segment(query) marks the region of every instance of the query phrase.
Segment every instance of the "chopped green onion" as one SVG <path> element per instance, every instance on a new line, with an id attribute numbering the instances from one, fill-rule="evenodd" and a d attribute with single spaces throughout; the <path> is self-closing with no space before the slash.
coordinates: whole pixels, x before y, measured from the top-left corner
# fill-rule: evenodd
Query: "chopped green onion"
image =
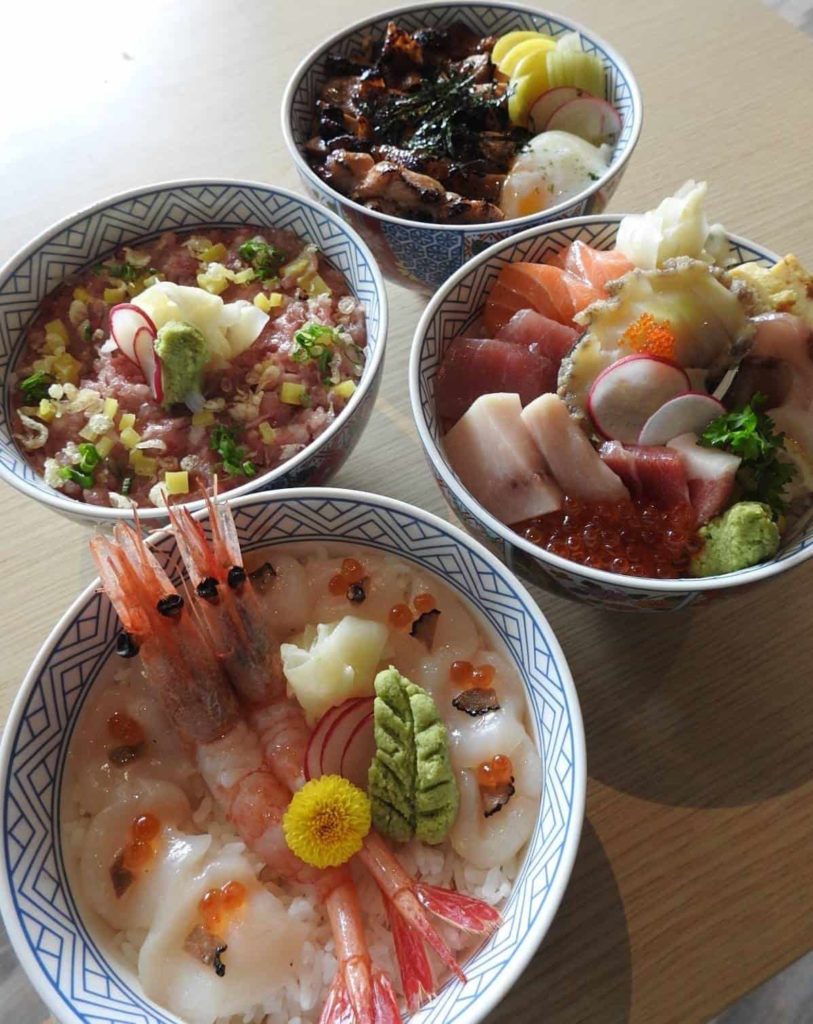
<path id="1" fill-rule="evenodd" d="M 92 340 L 93 330 L 89 322 L 88 324 L 85 325 L 83 335 L 84 333 L 84 340 L 88 341 Z"/>
<path id="2" fill-rule="evenodd" d="M 79 469 L 84 473 L 91 473 L 99 463 L 101 461 L 101 457 L 94 444 L 90 443 L 83 443 L 78 446 L 80 456 Z"/>
<path id="3" fill-rule="evenodd" d="M 125 496 L 129 495 L 132 485 L 133 481 L 133 477 L 130 475 L 125 477 L 122 481 L 121 488 L 121 494 Z"/>
<path id="4" fill-rule="evenodd" d="M 294 347 L 291 353 L 291 358 L 296 362 L 316 361 L 320 375 L 325 382 L 329 380 L 330 365 L 333 357 L 333 350 L 339 339 L 336 328 L 316 323 L 309 323 L 295 333 L 294 338 Z"/>
<path id="5" fill-rule="evenodd" d="M 262 280 L 275 276 L 280 268 L 287 261 L 287 254 L 274 246 L 270 245 L 260 238 L 254 238 L 242 244 L 238 250 L 239 258 L 253 268 L 258 277 Z"/>
<path id="6" fill-rule="evenodd" d="M 238 444 L 234 432 L 217 423 L 213 428 L 210 434 L 210 449 L 220 455 L 224 472 L 228 475 L 241 475 L 252 476 L 257 472 L 253 463 L 245 457 L 246 453 L 244 447 Z"/>
<path id="7" fill-rule="evenodd" d="M 105 271 L 109 277 L 128 282 L 134 282 L 140 273 L 139 269 L 125 262 L 120 264 L 114 263 L 106 263 L 101 265 L 101 269 Z"/>
<path id="8" fill-rule="evenodd" d="M 91 473 L 84 473 L 72 466 L 65 466 L 60 469 L 60 475 L 62 479 L 69 480 L 78 484 L 87 490 L 92 487 L 94 483 L 94 479 Z"/>
<path id="9" fill-rule="evenodd" d="M 20 388 L 27 404 L 35 404 L 48 397 L 48 389 L 55 381 L 54 376 L 41 370 L 35 372 L 23 380 L 20 384 Z"/>

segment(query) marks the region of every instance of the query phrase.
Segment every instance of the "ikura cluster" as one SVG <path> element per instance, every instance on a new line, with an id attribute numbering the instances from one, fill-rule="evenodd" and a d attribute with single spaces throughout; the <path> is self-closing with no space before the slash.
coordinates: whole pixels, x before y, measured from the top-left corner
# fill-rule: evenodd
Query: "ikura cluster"
<path id="1" fill-rule="evenodd" d="M 437 609 L 437 603 L 435 597 L 431 593 L 423 591 L 416 594 L 412 602 L 412 607 L 405 603 L 396 604 L 390 609 L 388 618 L 391 626 L 396 629 L 404 631 L 411 629 L 416 619 Z"/>
<path id="2" fill-rule="evenodd" d="M 704 545 L 697 535 L 695 515 L 689 504 L 664 511 L 653 505 L 630 502 L 611 503 L 607 502 L 589 503 L 566 497 L 562 509 L 523 523 L 519 531 L 526 539 L 550 552 L 594 568 L 640 577 L 679 578 L 688 575 L 691 559 Z"/>
<path id="3" fill-rule="evenodd" d="M 464 660 L 456 660 L 450 665 L 449 676 L 450 682 L 464 689 L 485 689 L 491 687 L 495 677 L 496 671 L 493 665 L 486 663 L 475 667 L 472 663 Z"/>
<path id="4" fill-rule="evenodd" d="M 161 831 L 161 820 L 155 815 L 148 812 L 137 816 L 132 820 L 124 846 L 118 851 L 110 868 L 110 876 L 116 897 L 120 899 L 136 879 L 137 875 L 150 866 L 158 851 L 157 841 Z"/>
<path id="5" fill-rule="evenodd" d="M 205 929 L 212 934 L 220 934 L 230 918 L 240 911 L 246 902 L 247 894 L 245 886 L 240 881 L 232 880 L 220 887 L 209 889 L 200 899 L 198 907 Z"/>
<path id="6" fill-rule="evenodd" d="M 328 584 L 329 593 L 335 596 L 345 595 L 348 601 L 355 603 L 362 603 L 366 597 L 365 584 L 367 580 L 366 572 L 363 565 L 356 558 L 345 558 L 342 563 L 341 570 L 332 577 Z"/>
<path id="7" fill-rule="evenodd" d="M 140 723 L 125 712 L 115 711 L 109 718 L 107 722 L 107 732 L 115 743 L 107 752 L 108 760 L 119 767 L 123 767 L 139 757 L 144 748 L 146 737 L 144 730 Z"/>

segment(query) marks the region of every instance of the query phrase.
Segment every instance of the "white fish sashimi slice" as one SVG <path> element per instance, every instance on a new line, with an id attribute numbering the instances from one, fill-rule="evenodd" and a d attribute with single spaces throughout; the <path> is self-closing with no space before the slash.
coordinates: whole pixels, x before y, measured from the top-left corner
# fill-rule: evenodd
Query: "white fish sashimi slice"
<path id="1" fill-rule="evenodd" d="M 666 447 L 675 450 L 680 454 L 686 473 L 691 503 L 696 513 L 698 524 L 702 524 L 722 512 L 729 503 L 733 494 L 736 474 L 741 462 L 740 458 L 717 449 L 707 448 L 699 444 L 697 434 L 688 432 L 671 439 Z"/>
<path id="2" fill-rule="evenodd" d="M 139 975 L 146 995 L 191 1024 L 210 1024 L 217 1019 L 245 1013 L 247 1007 L 263 1006 L 282 985 L 299 976 L 306 927 L 287 913 L 282 903 L 257 880 L 240 844 L 229 844 L 202 871 L 180 884 L 158 910 L 139 955 Z M 218 977 L 212 964 L 204 963 L 186 948 L 188 936 L 201 924 L 199 901 L 208 890 L 221 887 L 230 882 L 239 882 L 246 888 L 245 904 L 222 926 L 222 940 L 227 949 L 221 954 L 226 973 Z"/>
<path id="3" fill-rule="evenodd" d="M 604 463 L 583 431 L 571 416 L 565 402 L 556 395 L 546 394 L 539 397 L 522 411 L 522 419 L 540 450 L 554 478 L 566 495 L 587 501 L 623 501 L 629 499 L 629 493 L 620 478 Z"/>
<path id="4" fill-rule="evenodd" d="M 641 445 L 664 445 L 673 438 L 689 433 L 699 435 L 715 419 L 725 412 L 725 408 L 721 402 L 708 394 L 697 392 L 689 392 L 668 401 L 653 413 L 643 426 L 637 443 Z"/>
<path id="5" fill-rule="evenodd" d="M 642 355 L 630 355 L 618 360 L 601 372 L 595 380 L 588 395 L 587 409 L 595 426 L 604 437 L 627 444 L 636 444 L 644 425 L 651 415 L 667 401 L 689 390 L 689 380 L 684 370 L 676 364 L 662 358 Z"/>
<path id="6" fill-rule="evenodd" d="M 503 522 L 510 524 L 554 511 L 561 507 L 563 496 L 559 487 L 546 473 L 542 457 L 521 420 L 521 404 L 517 394 L 498 393 L 479 397 L 444 438 L 444 445 L 451 465 L 464 485 L 485 508 Z"/>

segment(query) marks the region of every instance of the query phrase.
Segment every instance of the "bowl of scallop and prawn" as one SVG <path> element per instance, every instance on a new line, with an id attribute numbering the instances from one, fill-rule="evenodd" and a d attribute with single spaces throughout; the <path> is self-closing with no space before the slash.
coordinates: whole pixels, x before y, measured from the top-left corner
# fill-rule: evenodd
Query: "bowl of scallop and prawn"
<path id="1" fill-rule="evenodd" d="M 708 221 L 705 212 L 706 184 L 690 182 L 649 213 L 576 219 L 528 231 L 472 260 L 433 298 L 416 332 L 410 368 L 413 411 L 430 464 L 444 495 L 467 526 L 528 580 L 574 598 L 617 609 L 673 609 L 784 572 L 809 557 L 813 437 L 809 391 L 810 275 L 792 254 L 783 258 Z"/>
<path id="2" fill-rule="evenodd" d="M 331 477 L 351 451 L 369 417 L 380 380 L 387 326 L 386 294 L 374 258 L 350 226 L 314 202 L 270 186 L 240 181 L 204 180 L 149 185 L 103 201 L 56 224 L 11 259 L 0 273 L 0 345 L 5 359 L 4 400 L 0 409 L 0 477 L 30 497 L 77 520 L 107 524 L 132 517 L 135 508 L 143 521 L 166 521 L 166 498 L 200 507 L 216 476 L 219 491 L 240 494 L 270 486 L 322 483 Z"/>
<path id="3" fill-rule="evenodd" d="M 622 57 L 594 33 L 561 16 L 514 4 L 414 5 L 374 16 L 336 33 L 304 59 L 291 78 L 282 105 L 283 134 L 305 189 L 353 224 L 375 252 L 386 275 L 402 285 L 432 290 L 482 248 L 536 223 L 603 209 L 614 191 L 637 142 L 642 120 L 641 98 L 634 77 Z"/>
<path id="4" fill-rule="evenodd" d="M 560 648 L 531 596 L 487 550 L 453 526 L 401 502 L 322 487 L 245 496 L 196 516 L 174 508 L 172 529 L 145 540 L 126 523 L 91 541 L 100 577 L 69 609 L 39 654 L 17 698 L 1 748 L 4 844 L 0 904 L 13 947 L 42 998 L 62 1020 L 114 1021 L 135 1012 L 154 1022 L 256 1021 L 393 1020 L 422 1006 L 421 1019 L 479 1021 L 501 1000 L 532 957 L 552 920 L 572 869 L 583 815 L 586 755 L 576 694 Z"/>

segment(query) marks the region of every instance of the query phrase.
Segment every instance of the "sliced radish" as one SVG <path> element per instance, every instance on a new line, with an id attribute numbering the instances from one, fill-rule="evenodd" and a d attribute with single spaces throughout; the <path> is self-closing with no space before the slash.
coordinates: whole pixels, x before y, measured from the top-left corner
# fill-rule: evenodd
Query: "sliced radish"
<path id="1" fill-rule="evenodd" d="M 665 445 L 674 438 L 687 433 L 701 434 L 708 424 L 725 412 L 725 408 L 719 400 L 703 392 L 688 392 L 669 400 L 652 414 L 644 425 L 638 439 L 639 445 Z"/>
<path id="2" fill-rule="evenodd" d="M 359 720 L 349 738 L 341 759 L 339 774 L 362 789 L 366 791 L 368 784 L 368 771 L 374 757 L 376 748 L 374 732 L 374 715 L 371 707 L 365 717 Z"/>
<path id="3" fill-rule="evenodd" d="M 644 355 L 629 355 L 615 362 L 600 373 L 590 389 L 587 405 L 589 413 L 597 429 L 603 436 L 629 444 L 636 444 L 644 425 L 653 413 L 668 401 L 689 390 L 689 380 L 684 370 L 677 364 L 664 358 Z"/>
<path id="4" fill-rule="evenodd" d="M 372 742 L 372 720 L 373 698 L 352 698 L 329 709 L 318 722 L 312 734 L 305 754 L 304 771 L 306 781 L 327 774 L 343 774 L 343 763 L 358 778 L 361 773 L 364 751 L 368 744 L 368 736 Z M 362 785 L 366 790 L 366 767 Z M 374 750 L 370 747 L 370 761 Z"/>
<path id="5" fill-rule="evenodd" d="M 620 133 L 622 124 L 621 117 L 614 107 L 606 101 L 592 96 L 586 95 L 572 99 L 557 109 L 550 118 L 546 126 L 546 130 L 557 130 L 571 133 L 597 146 L 603 143 L 613 143 Z"/>
<path id="6" fill-rule="evenodd" d="M 550 118 L 561 106 L 570 101 L 586 94 L 574 87 L 568 86 L 563 86 L 545 91 L 533 104 L 529 113 L 529 127 L 532 132 L 539 133 L 545 129 Z"/>
<path id="7" fill-rule="evenodd" d="M 139 364 L 135 352 L 135 340 L 140 330 L 146 329 L 153 338 L 157 337 L 157 330 L 154 323 L 147 313 L 135 304 L 129 303 L 124 303 L 114 306 L 110 311 L 110 329 L 112 338 L 123 353 L 132 363 Z"/>
<path id="8" fill-rule="evenodd" d="M 142 372 L 146 381 L 151 387 L 153 395 L 158 402 L 163 401 L 163 395 L 161 361 L 154 348 L 155 337 L 146 326 L 142 326 L 136 333 L 133 344 L 135 360 Z"/>

